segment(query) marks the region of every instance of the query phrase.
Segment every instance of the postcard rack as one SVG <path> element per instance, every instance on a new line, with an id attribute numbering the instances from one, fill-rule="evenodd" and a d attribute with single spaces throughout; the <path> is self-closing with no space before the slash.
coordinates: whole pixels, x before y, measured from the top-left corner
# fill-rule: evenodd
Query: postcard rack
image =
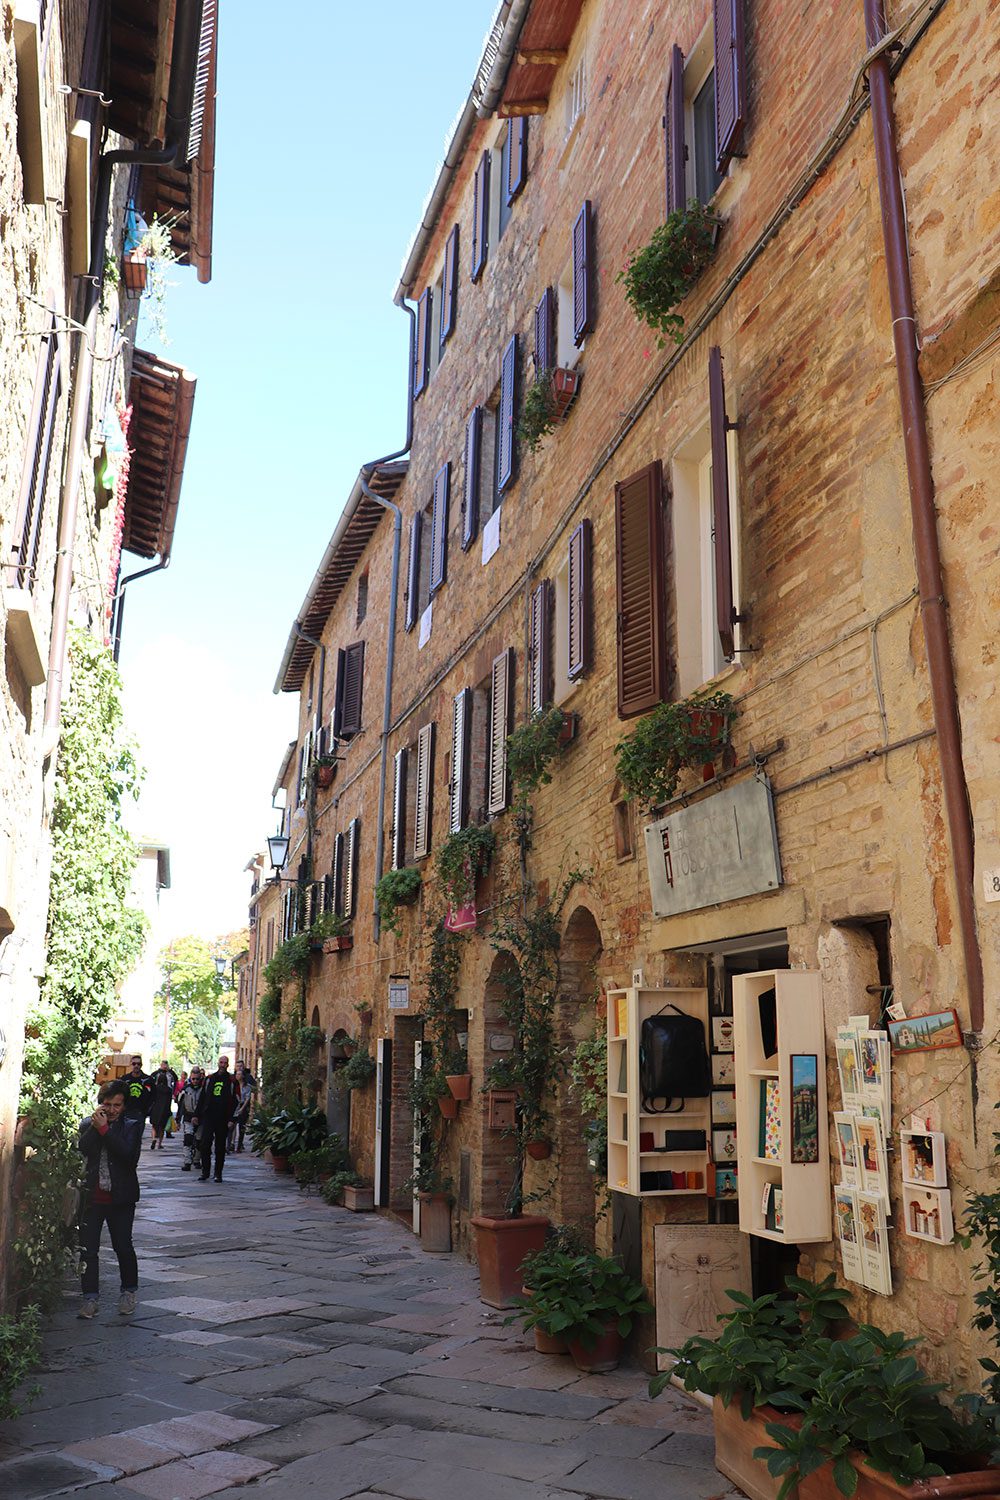
<path id="1" fill-rule="evenodd" d="M 831 1236 L 830 1172 L 827 1109 L 825 1033 L 820 974 L 803 970 L 776 970 L 733 976 L 733 1004 L 737 1114 L 737 1151 L 740 1230 L 749 1234 L 795 1244 L 827 1241 Z"/>

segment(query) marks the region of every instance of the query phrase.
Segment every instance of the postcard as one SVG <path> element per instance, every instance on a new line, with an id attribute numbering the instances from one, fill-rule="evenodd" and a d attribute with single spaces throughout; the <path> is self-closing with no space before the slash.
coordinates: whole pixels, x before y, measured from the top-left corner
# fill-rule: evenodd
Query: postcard
<path id="1" fill-rule="evenodd" d="M 860 1064 L 854 1038 L 838 1035 L 835 1045 L 836 1057 L 841 1090 L 843 1109 L 854 1112 L 860 1107 L 861 1093 L 861 1081 Z"/>
<path id="2" fill-rule="evenodd" d="M 791 1129 L 790 1160 L 796 1164 L 811 1164 L 819 1161 L 819 1103 L 818 1058 L 816 1054 L 792 1054 L 791 1059 Z"/>
<path id="3" fill-rule="evenodd" d="M 715 1199 L 724 1199 L 735 1200 L 738 1195 L 738 1175 L 735 1167 L 717 1167 L 715 1171 Z"/>
<path id="4" fill-rule="evenodd" d="M 880 1196 L 866 1192 L 858 1192 L 857 1197 L 861 1255 L 865 1285 L 875 1291 L 890 1296 L 892 1291 L 891 1272 L 888 1252 L 885 1204 Z"/>
<path id="5" fill-rule="evenodd" d="M 711 1095 L 711 1116 L 713 1124 L 727 1124 L 736 1125 L 736 1097 L 734 1089 L 724 1090 L 714 1089 Z"/>
<path id="6" fill-rule="evenodd" d="M 858 1162 L 858 1148 L 854 1125 L 855 1115 L 844 1112 L 835 1112 L 834 1117 L 835 1129 L 834 1138 L 840 1165 L 841 1185 L 856 1187 L 861 1183 Z"/>
<path id="7" fill-rule="evenodd" d="M 732 1016 L 713 1016 L 712 1021 L 712 1043 L 713 1051 L 718 1053 L 733 1052 L 734 1048 L 734 1024 Z"/>
<path id="8" fill-rule="evenodd" d="M 712 1081 L 714 1086 L 733 1086 L 735 1082 L 735 1057 L 733 1052 L 712 1054 Z"/>
<path id="9" fill-rule="evenodd" d="M 736 1134 L 734 1130 L 718 1129 L 712 1129 L 712 1151 L 713 1159 L 717 1165 L 730 1165 L 735 1164 L 737 1157 Z"/>
<path id="10" fill-rule="evenodd" d="M 835 1191 L 835 1218 L 845 1279 L 864 1284 L 864 1273 L 860 1247 L 860 1233 L 856 1193 L 854 1189 L 846 1186 L 838 1186 Z"/>

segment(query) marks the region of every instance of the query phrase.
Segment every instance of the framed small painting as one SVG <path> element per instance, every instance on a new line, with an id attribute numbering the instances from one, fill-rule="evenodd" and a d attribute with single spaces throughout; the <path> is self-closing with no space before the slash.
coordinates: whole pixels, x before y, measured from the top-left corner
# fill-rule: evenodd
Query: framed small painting
<path id="1" fill-rule="evenodd" d="M 792 1054 L 790 1059 L 791 1069 L 791 1130 L 790 1161 L 795 1164 L 813 1164 L 819 1161 L 818 1057 L 814 1054 Z"/>
<path id="2" fill-rule="evenodd" d="M 903 1053 L 959 1047 L 963 1045 L 961 1029 L 957 1012 L 953 1009 L 927 1015 L 910 1017 L 897 1021 L 889 1020 L 888 1025 L 893 1053 Z"/>

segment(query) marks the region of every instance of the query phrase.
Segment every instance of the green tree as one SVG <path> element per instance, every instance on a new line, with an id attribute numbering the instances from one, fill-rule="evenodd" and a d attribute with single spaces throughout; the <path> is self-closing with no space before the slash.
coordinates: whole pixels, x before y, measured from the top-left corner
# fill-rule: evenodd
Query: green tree
<path id="1" fill-rule="evenodd" d="M 187 935 L 175 939 L 164 948 L 159 957 L 161 981 L 154 1000 L 154 1012 L 161 1027 L 165 1009 L 169 1002 L 168 1059 L 178 1071 L 186 1062 L 197 1060 L 209 1064 L 220 1045 L 223 1018 L 230 1021 L 235 1018 L 236 996 L 232 981 L 231 960 L 247 947 L 248 930 L 241 929 L 215 938 Z M 219 977 L 215 963 L 216 956 L 226 959 L 225 971 Z"/>

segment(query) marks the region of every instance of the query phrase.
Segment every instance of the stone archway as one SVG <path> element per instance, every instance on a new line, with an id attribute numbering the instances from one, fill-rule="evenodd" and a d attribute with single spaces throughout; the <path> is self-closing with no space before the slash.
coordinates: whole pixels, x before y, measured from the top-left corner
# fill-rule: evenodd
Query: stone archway
<path id="1" fill-rule="evenodd" d="M 559 981 L 554 1020 L 555 1046 L 568 1062 L 577 1043 L 593 1035 L 600 992 L 598 965 L 603 946 L 598 922 L 588 907 L 579 904 L 573 911 L 566 926 L 560 950 Z M 576 1227 L 591 1246 L 595 1242 L 595 1178 L 589 1167 L 585 1130 L 587 1123 L 579 1103 L 571 1091 L 568 1078 L 562 1078 L 556 1086 L 552 1112 L 558 1164 L 552 1194 L 556 1222 Z"/>

